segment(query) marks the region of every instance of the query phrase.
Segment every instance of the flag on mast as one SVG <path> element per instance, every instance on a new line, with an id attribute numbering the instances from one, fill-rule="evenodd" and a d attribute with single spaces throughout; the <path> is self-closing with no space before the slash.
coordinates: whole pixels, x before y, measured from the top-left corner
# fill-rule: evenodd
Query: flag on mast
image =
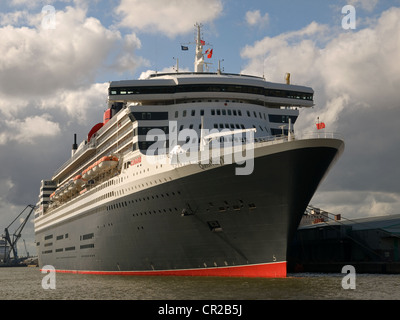
<path id="1" fill-rule="evenodd" d="M 211 58 L 213 53 L 213 49 L 207 49 L 205 52 L 206 55 L 207 53 L 207 58 Z"/>
<path id="2" fill-rule="evenodd" d="M 317 119 L 316 127 L 317 125 L 317 130 L 323 129 L 325 128 L 325 124 L 324 122 L 320 122 L 319 120 L 319 116 Z"/>

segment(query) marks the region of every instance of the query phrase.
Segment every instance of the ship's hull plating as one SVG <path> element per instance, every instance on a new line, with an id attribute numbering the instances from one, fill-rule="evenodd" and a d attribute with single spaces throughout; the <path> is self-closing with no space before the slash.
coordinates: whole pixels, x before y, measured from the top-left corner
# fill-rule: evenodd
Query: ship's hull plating
<path id="1" fill-rule="evenodd" d="M 147 275 L 186 275 L 280 277 L 286 276 L 286 252 L 288 244 L 297 228 L 301 217 L 319 184 L 331 165 L 343 149 L 343 141 L 332 139 L 297 141 L 269 147 L 275 151 L 256 155 L 252 175 L 235 175 L 236 164 L 219 166 L 171 181 L 115 200 L 104 209 L 100 209 L 37 233 L 40 266 L 51 265 L 59 272 Z M 43 241 L 45 233 L 54 235 L 50 240 Z"/>

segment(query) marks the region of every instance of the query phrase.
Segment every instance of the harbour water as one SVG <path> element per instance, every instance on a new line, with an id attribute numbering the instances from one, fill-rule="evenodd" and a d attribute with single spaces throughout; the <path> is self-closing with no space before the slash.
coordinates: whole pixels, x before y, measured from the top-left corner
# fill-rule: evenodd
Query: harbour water
<path id="1" fill-rule="evenodd" d="M 42 274 L 38 268 L 24 267 L 26 268 L 0 268 L 0 297 L 4 300 L 163 300 L 284 300 L 400 300 L 400 275 L 376 274 L 355 274 L 355 289 L 343 289 L 342 281 L 346 274 L 321 274 L 317 273 L 289 274 L 287 278 L 275 279 L 245 278 L 186 277 L 132 276 L 113 276 L 69 274 L 55 273 L 54 284 L 55 288 L 44 289 L 42 285 L 43 278 L 48 274 Z"/>

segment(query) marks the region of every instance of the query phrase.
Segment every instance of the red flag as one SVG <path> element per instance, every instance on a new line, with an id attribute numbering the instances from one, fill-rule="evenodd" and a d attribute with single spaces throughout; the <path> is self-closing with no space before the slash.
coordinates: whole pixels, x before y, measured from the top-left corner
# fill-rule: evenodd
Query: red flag
<path id="1" fill-rule="evenodd" d="M 213 49 L 211 49 L 208 54 L 207 57 L 207 58 L 211 58 L 213 53 Z"/>
<path id="2" fill-rule="evenodd" d="M 323 122 L 318 123 L 316 125 L 318 130 L 326 128 L 325 127 L 325 123 Z"/>
<path id="3" fill-rule="evenodd" d="M 204 40 L 200 40 L 201 44 L 204 46 L 205 45 L 205 41 Z"/>

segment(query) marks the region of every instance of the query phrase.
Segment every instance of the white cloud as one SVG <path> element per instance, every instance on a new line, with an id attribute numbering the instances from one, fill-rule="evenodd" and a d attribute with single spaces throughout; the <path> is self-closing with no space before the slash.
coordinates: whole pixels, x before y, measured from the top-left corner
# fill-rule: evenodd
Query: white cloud
<path id="1" fill-rule="evenodd" d="M 30 13 L 29 15 L 28 11 L 24 10 L 25 11 L 18 11 L 12 12 L 0 13 L 0 25 L 3 26 L 10 25 L 31 24 L 30 17 Z"/>
<path id="2" fill-rule="evenodd" d="M 397 214 L 400 203 L 400 194 L 391 192 L 367 191 L 334 191 L 330 190 L 325 192 L 318 192 L 311 202 L 312 205 L 317 203 L 317 206 L 326 211 L 336 214 L 340 214 L 345 217 L 350 218 L 356 218 L 382 216 Z"/>
<path id="3" fill-rule="evenodd" d="M 177 0 L 172 0 L 168 1 L 162 0 L 149 0 L 145 1 L 139 0 L 122 0 L 115 12 L 122 17 L 119 26 L 132 28 L 147 32 L 155 33 L 160 32 L 170 37 L 189 32 L 193 30 L 193 26 L 197 22 L 209 23 L 221 15 L 223 7 L 221 0 L 187 0 L 183 1 Z"/>
<path id="4" fill-rule="evenodd" d="M 106 109 L 106 105 L 108 92 L 109 83 L 96 83 L 89 86 L 85 86 L 72 90 L 62 90 L 53 95 L 40 100 L 37 107 L 49 111 L 57 111 L 61 110 L 67 114 L 70 119 L 80 124 L 86 124 L 89 119 L 88 114 L 93 112 L 94 113 L 100 114 Z"/>
<path id="5" fill-rule="evenodd" d="M 241 54 L 242 58 L 251 59 L 246 69 L 249 72 L 253 72 L 258 69 L 259 71 L 259 65 L 260 61 L 256 59 L 262 59 L 266 58 L 265 62 L 270 62 L 266 59 L 273 59 L 284 53 L 285 57 L 281 59 L 286 63 L 290 60 L 292 65 L 298 65 L 293 57 L 293 49 L 303 54 L 307 47 L 312 49 L 313 52 L 316 47 L 315 43 L 313 41 L 318 40 L 326 38 L 326 33 L 328 30 L 327 26 L 313 22 L 302 29 L 281 34 L 275 37 L 266 37 L 263 39 L 256 42 L 253 46 L 249 45 L 242 49 Z M 270 63 L 269 67 L 273 67 L 274 63 Z M 265 58 L 269 53 L 270 57 Z M 271 76 L 276 76 L 273 72 Z M 300 46 L 301 50 L 297 50 Z M 313 40 L 311 42 L 311 36 Z"/>
<path id="6" fill-rule="evenodd" d="M 245 15 L 245 19 L 248 25 L 253 26 L 257 25 L 260 26 L 264 26 L 269 23 L 269 14 L 267 13 L 264 14 L 264 16 L 261 16 L 261 14 L 259 10 L 255 10 L 253 11 L 247 11 Z"/>
<path id="7" fill-rule="evenodd" d="M 139 79 L 145 79 L 149 77 L 151 75 L 157 73 L 175 73 L 176 71 L 176 67 L 174 66 L 170 67 L 166 67 L 162 69 L 157 71 L 153 70 L 147 70 L 141 73 L 139 77 Z M 186 68 L 179 68 L 179 72 L 190 72 L 190 69 Z"/>
<path id="8" fill-rule="evenodd" d="M 136 69 L 140 66 L 149 66 L 149 61 L 143 57 L 139 57 L 134 54 L 135 50 L 140 49 L 141 47 L 141 42 L 135 33 L 124 35 L 123 39 L 122 48 L 120 52 L 114 57 L 114 62 L 110 64 L 107 68 L 113 72 L 122 73 L 126 72 L 130 72 L 133 74 Z"/>
<path id="9" fill-rule="evenodd" d="M 5 120 L 3 125 L 7 128 L 0 135 L 0 145 L 6 143 L 10 141 L 15 141 L 19 143 L 25 144 L 29 144 L 34 143 L 35 139 L 42 137 L 48 136 L 52 136 L 56 135 L 60 133 L 60 128 L 58 123 L 52 121 L 50 116 L 47 114 L 43 114 L 45 115 L 39 116 L 28 117 L 23 120 L 17 119 L 9 120 Z"/>
<path id="10" fill-rule="evenodd" d="M 0 62 L 0 91 L 5 95 L 29 98 L 51 94 L 61 88 L 78 88 L 89 83 L 93 83 L 97 75 L 111 66 L 120 70 L 133 72 L 138 66 L 140 59 L 134 60 L 135 49 L 140 47 L 140 40 L 132 34 L 122 38 L 119 31 L 105 28 L 98 19 L 86 16 L 86 10 L 79 8 L 67 7 L 65 11 L 57 10 L 56 15 L 56 29 L 42 29 L 41 24 L 42 14 L 30 15 L 29 19 L 35 23 L 35 27 L 16 27 L 9 25 L 0 28 L 0 54 L 2 58 Z M 127 58 L 132 62 L 128 66 L 126 62 Z"/>

